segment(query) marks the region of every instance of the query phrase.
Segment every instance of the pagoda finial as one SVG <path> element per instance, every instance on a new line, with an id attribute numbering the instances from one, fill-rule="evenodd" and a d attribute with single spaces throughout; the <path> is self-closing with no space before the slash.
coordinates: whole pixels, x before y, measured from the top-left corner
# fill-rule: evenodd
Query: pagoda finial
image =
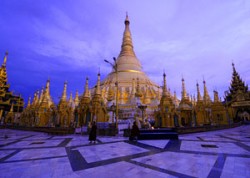
<path id="1" fill-rule="evenodd" d="M 202 101 L 202 97 L 201 97 L 198 81 L 196 85 L 197 87 L 197 101 Z"/>
<path id="2" fill-rule="evenodd" d="M 85 84 L 85 88 L 83 96 L 85 98 L 89 98 L 90 97 L 89 92 L 88 80 L 89 80 L 87 76 Z"/>
<path id="3" fill-rule="evenodd" d="M 96 95 L 101 95 L 100 81 L 100 73 L 98 73 L 98 78 L 95 92 Z"/>
<path id="4" fill-rule="evenodd" d="M 163 75 L 163 79 L 164 83 L 163 86 L 163 91 L 162 96 L 167 96 L 167 88 L 166 79 L 166 75 L 164 71 Z"/>
<path id="5" fill-rule="evenodd" d="M 185 84 L 183 76 L 182 77 L 182 99 L 186 99 L 187 98 L 187 94 L 185 86 Z"/>
<path id="6" fill-rule="evenodd" d="M 79 97 L 78 90 L 76 90 L 76 93 L 74 101 L 76 107 L 77 106 L 79 105 Z"/>
<path id="7" fill-rule="evenodd" d="M 37 91 L 36 94 L 35 103 L 36 105 L 39 104 L 39 91 Z"/>
<path id="8" fill-rule="evenodd" d="M 214 90 L 214 102 L 219 102 L 220 101 L 218 96 L 218 92 Z"/>
<path id="9" fill-rule="evenodd" d="M 61 101 L 67 101 L 67 81 L 65 81 L 64 84 L 63 95 L 62 93 Z"/>
<path id="10" fill-rule="evenodd" d="M 43 86 L 40 94 L 39 103 L 41 103 L 43 98 L 44 93 L 44 89 Z"/>
<path id="11" fill-rule="evenodd" d="M 46 85 L 45 93 L 46 95 L 50 95 L 50 79 L 48 79 Z"/>
<path id="12" fill-rule="evenodd" d="M 211 100 L 207 89 L 205 80 L 203 78 L 204 89 L 204 93 L 203 100 L 206 102 L 210 102 Z"/>
<path id="13" fill-rule="evenodd" d="M 72 103 L 73 101 L 73 95 L 71 91 L 70 94 L 69 103 Z"/>
<path id="14" fill-rule="evenodd" d="M 174 101 L 177 101 L 177 97 L 175 89 L 174 92 Z"/>
<path id="15" fill-rule="evenodd" d="M 8 51 L 6 51 L 5 54 L 4 59 L 3 66 L 6 66 L 8 55 Z"/>
<path id="16" fill-rule="evenodd" d="M 124 24 L 125 22 L 125 28 L 123 36 L 122 46 L 121 47 L 121 51 L 119 56 L 131 56 L 135 57 L 135 53 L 134 53 L 132 40 L 131 33 L 129 27 L 130 22 L 128 16 L 127 12 L 126 14 L 126 18 Z"/>
<path id="17" fill-rule="evenodd" d="M 235 65 L 232 61 L 233 72 L 236 73 Z"/>

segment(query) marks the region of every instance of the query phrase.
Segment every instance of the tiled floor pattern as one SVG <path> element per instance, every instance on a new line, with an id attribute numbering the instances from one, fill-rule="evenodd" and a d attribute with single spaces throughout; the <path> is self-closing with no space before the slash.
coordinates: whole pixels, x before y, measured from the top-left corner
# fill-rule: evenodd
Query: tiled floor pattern
<path id="1" fill-rule="evenodd" d="M 127 138 L 119 136 L 111 137 L 98 137 L 98 143 L 89 145 L 88 136 L 75 135 L 59 136 L 52 136 L 44 133 L 20 131 L 4 129 L 0 130 L 0 177 L 7 178 L 18 177 L 22 178 L 37 177 L 81 177 L 98 178 L 102 177 L 113 178 L 132 178 L 179 177 L 238 177 L 250 177 L 250 126 L 248 125 L 236 128 L 210 132 L 180 135 L 178 141 L 170 140 L 140 140 L 136 142 L 130 142 Z"/>

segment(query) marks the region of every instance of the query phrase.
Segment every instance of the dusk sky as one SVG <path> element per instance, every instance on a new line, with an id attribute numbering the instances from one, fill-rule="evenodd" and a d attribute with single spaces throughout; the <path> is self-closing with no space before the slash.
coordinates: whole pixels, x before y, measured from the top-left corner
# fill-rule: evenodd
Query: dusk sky
<path id="1" fill-rule="evenodd" d="M 135 1 L 131 0 L 122 1 L 116 0 L 89 0 L 0 0 L 0 51 L 2 62 L 6 51 L 10 52 L 7 63 L 8 82 L 11 86 L 10 90 L 21 94 L 24 98 L 26 103 L 29 96 L 33 97 L 34 91 L 41 90 L 49 77 L 51 81 L 51 94 L 54 101 L 58 102 L 63 90 L 64 81 L 68 80 L 68 94 L 73 91 L 73 97 L 77 89 L 82 95 L 86 76 L 89 77 L 91 88 L 95 85 L 100 67 L 101 79 L 105 78 L 112 68 L 102 60 L 107 59 L 111 61 L 113 57 L 118 57 L 121 47 L 125 16 L 128 11 L 134 48 L 135 52 L 143 67 L 144 72 L 158 85 L 162 85 L 162 76 L 164 69 L 167 76 L 167 84 L 171 91 L 176 90 L 177 96 L 181 97 L 181 78 L 184 76 L 187 92 L 191 94 L 196 94 L 196 84 L 198 80 L 203 95 L 203 76 L 206 81 L 211 98 L 213 90 L 218 90 L 220 96 L 223 97 L 224 91 L 228 89 L 232 75 L 232 62 L 233 62 L 242 79 L 248 84 L 250 83 L 250 0 L 244 0 L 184 0 L 158 0 L 154 1 L 144 0 Z"/>

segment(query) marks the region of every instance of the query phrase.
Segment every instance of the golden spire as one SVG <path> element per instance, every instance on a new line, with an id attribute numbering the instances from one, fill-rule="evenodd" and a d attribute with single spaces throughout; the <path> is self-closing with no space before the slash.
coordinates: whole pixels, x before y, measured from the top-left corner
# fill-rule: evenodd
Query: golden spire
<path id="1" fill-rule="evenodd" d="M 182 78 L 182 99 L 186 99 L 187 98 L 187 94 L 185 86 L 184 78 Z"/>
<path id="2" fill-rule="evenodd" d="M 64 84 L 63 95 L 62 93 L 61 101 L 62 101 L 66 102 L 67 100 L 67 81 L 65 81 Z"/>
<path id="3" fill-rule="evenodd" d="M 69 100 L 68 104 L 69 102 L 70 107 L 73 107 L 74 105 L 72 92 L 70 92 L 70 96 Z"/>
<path id="4" fill-rule="evenodd" d="M 85 98 L 89 98 L 90 97 L 89 92 L 88 79 L 88 78 L 87 76 L 85 84 L 85 88 L 83 96 Z"/>
<path id="5" fill-rule="evenodd" d="M 214 102 L 219 102 L 218 92 L 214 90 Z"/>
<path id="6" fill-rule="evenodd" d="M 206 103 L 207 102 L 211 101 L 209 94 L 207 90 L 206 84 L 205 80 L 203 80 L 204 88 L 204 94 L 203 99 Z"/>
<path id="7" fill-rule="evenodd" d="M 5 53 L 4 59 L 3 66 L 6 66 L 8 54 L 7 50 Z"/>
<path id="8" fill-rule="evenodd" d="M 70 96 L 69 101 L 71 104 L 73 101 L 73 97 L 72 92 L 70 92 Z"/>
<path id="9" fill-rule="evenodd" d="M 50 80 L 48 79 L 46 83 L 45 94 L 46 97 L 50 95 Z"/>
<path id="10" fill-rule="evenodd" d="M 162 96 L 167 96 L 167 88 L 166 79 L 166 75 L 164 71 L 163 77 L 164 81 L 163 90 Z"/>
<path id="11" fill-rule="evenodd" d="M 43 86 L 40 94 L 39 103 L 41 103 L 43 98 L 44 90 Z"/>
<path id="12" fill-rule="evenodd" d="M 53 104 L 53 102 L 50 95 L 50 80 L 48 79 L 46 83 L 46 87 L 43 95 L 42 104 L 46 107 L 50 107 L 51 104 Z"/>
<path id="13" fill-rule="evenodd" d="M 77 90 L 76 92 L 75 99 L 74 100 L 75 106 L 78 106 L 79 104 L 79 95 Z"/>
<path id="14" fill-rule="evenodd" d="M 193 98 L 193 105 L 197 104 L 196 103 L 196 98 L 194 93 Z"/>
<path id="15" fill-rule="evenodd" d="M 98 78 L 95 92 L 95 95 L 101 95 L 100 81 L 100 72 L 98 72 Z"/>
<path id="16" fill-rule="evenodd" d="M 121 51 L 119 57 L 122 56 L 134 56 L 135 58 L 135 53 L 134 53 L 132 40 L 131 33 L 129 27 L 130 21 L 129 23 L 128 14 L 126 14 L 126 18 L 124 24 L 125 22 L 125 30 L 123 36 L 123 40 L 121 48 Z"/>
<path id="17" fill-rule="evenodd" d="M 198 81 L 196 85 L 197 87 L 197 101 L 202 101 L 202 97 L 201 97 Z"/>

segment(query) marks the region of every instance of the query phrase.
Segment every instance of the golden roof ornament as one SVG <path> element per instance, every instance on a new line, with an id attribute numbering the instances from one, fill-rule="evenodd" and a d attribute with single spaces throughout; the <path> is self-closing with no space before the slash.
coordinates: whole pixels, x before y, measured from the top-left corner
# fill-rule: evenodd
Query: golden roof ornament
<path id="1" fill-rule="evenodd" d="M 4 58 L 3 66 L 6 66 L 8 54 L 8 50 L 7 52 L 6 50 Z"/>
<path id="2" fill-rule="evenodd" d="M 200 91 L 198 81 L 196 85 L 197 87 L 197 101 L 202 101 L 202 99 Z"/>

